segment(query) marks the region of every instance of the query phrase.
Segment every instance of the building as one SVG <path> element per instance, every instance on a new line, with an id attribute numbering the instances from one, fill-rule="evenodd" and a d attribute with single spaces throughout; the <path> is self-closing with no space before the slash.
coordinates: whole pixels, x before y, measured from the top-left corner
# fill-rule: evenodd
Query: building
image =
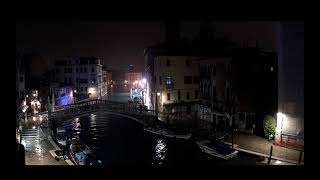
<path id="1" fill-rule="evenodd" d="M 101 87 L 101 91 L 102 97 L 105 96 L 108 92 L 108 75 L 106 70 L 102 69 L 102 78 Z"/>
<path id="2" fill-rule="evenodd" d="M 59 83 L 52 83 L 50 89 L 51 94 L 53 94 L 54 100 L 55 100 L 54 105 L 60 107 L 58 106 L 62 106 L 74 103 L 75 99 L 73 95 L 74 92 L 72 86 L 68 85 L 69 84 Z"/>
<path id="3" fill-rule="evenodd" d="M 127 71 L 125 73 L 125 84 L 128 84 L 133 85 L 134 83 L 136 84 L 143 79 L 143 73 L 142 69 L 140 72 L 134 65 L 129 65 L 129 67 Z"/>
<path id="4" fill-rule="evenodd" d="M 199 92 L 199 77 L 198 60 L 202 57 L 190 55 L 185 51 L 181 51 L 175 48 L 170 48 L 167 46 L 171 46 L 171 42 L 169 43 L 166 42 L 161 44 L 146 48 L 145 52 L 146 62 L 146 71 L 147 87 L 146 96 L 147 94 L 146 104 L 148 108 L 153 109 L 157 112 L 159 112 L 159 118 L 164 121 L 171 124 L 182 124 L 182 119 L 184 119 L 184 123 L 188 124 L 187 121 L 191 124 L 192 116 L 192 105 L 199 100 L 200 95 Z M 179 40 L 173 45 L 178 48 L 185 44 Z"/>
<path id="5" fill-rule="evenodd" d="M 234 47 L 225 49 L 222 51 L 216 51 L 207 58 L 200 60 L 200 88 L 201 102 L 198 107 L 200 126 L 210 129 L 216 129 L 219 124 L 226 127 L 233 127 L 240 130 L 249 131 L 255 129 L 255 133 L 259 135 L 263 135 L 263 119 L 266 114 L 275 115 L 277 104 L 277 54 L 274 52 L 267 52 L 256 47 L 250 47 L 242 48 Z"/>
<path id="6" fill-rule="evenodd" d="M 75 91 L 75 95 L 78 96 L 77 101 L 82 99 L 82 98 L 87 96 L 91 99 L 100 99 L 102 96 L 102 66 L 99 58 L 91 57 L 84 57 L 80 58 L 68 58 L 61 60 L 57 60 L 55 64 L 55 74 L 56 82 L 62 82 L 73 87 Z"/>
<path id="7" fill-rule="evenodd" d="M 278 64 L 279 68 L 278 75 L 278 102 L 277 125 L 275 143 L 279 145 L 303 148 L 304 146 L 304 22 L 280 22 L 278 25 L 278 43 L 279 57 Z"/>

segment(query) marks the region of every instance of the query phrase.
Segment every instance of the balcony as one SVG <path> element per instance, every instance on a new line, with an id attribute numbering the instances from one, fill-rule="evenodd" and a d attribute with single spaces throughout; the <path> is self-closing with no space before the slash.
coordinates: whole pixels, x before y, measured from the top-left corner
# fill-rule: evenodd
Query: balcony
<path id="1" fill-rule="evenodd" d="M 174 87 L 174 85 L 172 84 L 165 84 L 165 87 L 167 90 L 175 88 Z"/>

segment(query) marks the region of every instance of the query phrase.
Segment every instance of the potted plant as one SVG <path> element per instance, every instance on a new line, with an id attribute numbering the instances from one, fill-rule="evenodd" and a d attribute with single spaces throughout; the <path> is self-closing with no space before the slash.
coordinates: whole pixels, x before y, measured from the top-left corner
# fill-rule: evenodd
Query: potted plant
<path id="1" fill-rule="evenodd" d="M 263 125 L 265 136 L 268 137 L 268 141 L 269 140 L 273 139 L 275 135 L 276 125 L 276 119 L 270 115 L 269 115 L 265 116 L 265 117 L 263 121 Z"/>

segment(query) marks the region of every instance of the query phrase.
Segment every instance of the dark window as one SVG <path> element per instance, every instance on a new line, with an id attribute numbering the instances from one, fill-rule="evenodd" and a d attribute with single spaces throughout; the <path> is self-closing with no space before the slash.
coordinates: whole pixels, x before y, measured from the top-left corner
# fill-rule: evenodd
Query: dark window
<path id="1" fill-rule="evenodd" d="M 78 72 L 78 68 L 76 68 L 76 72 Z"/>
<path id="2" fill-rule="evenodd" d="M 67 78 L 65 78 L 64 82 L 67 83 Z"/>
<path id="3" fill-rule="evenodd" d="M 180 100 L 181 99 L 180 92 L 179 90 L 178 92 L 178 100 Z"/>
<path id="4" fill-rule="evenodd" d="M 78 83 L 79 82 L 79 78 L 76 78 L 76 82 Z"/>
<path id="5" fill-rule="evenodd" d="M 184 84 L 192 84 L 192 76 L 184 76 Z"/>
<path id="6" fill-rule="evenodd" d="M 228 91 L 230 91 L 228 87 L 226 90 L 226 99 L 229 100 L 229 96 L 230 92 Z"/>
<path id="7" fill-rule="evenodd" d="M 81 66 L 80 71 L 81 74 L 83 72 L 83 68 Z"/>
<path id="8" fill-rule="evenodd" d="M 84 71 L 85 72 L 87 72 L 87 68 L 85 66 Z"/>
<path id="9" fill-rule="evenodd" d="M 155 75 L 154 78 L 154 83 L 156 84 L 157 81 L 155 80 L 157 79 Z"/>
<path id="10" fill-rule="evenodd" d="M 213 86 L 213 97 L 216 97 L 216 86 Z"/>
<path id="11" fill-rule="evenodd" d="M 87 92 L 87 87 L 85 87 L 85 92 Z"/>
<path id="12" fill-rule="evenodd" d="M 71 78 L 69 78 L 69 82 L 71 85 Z"/>
<path id="13" fill-rule="evenodd" d="M 83 91 L 83 87 L 79 88 L 82 90 L 80 91 Z"/>
<path id="14" fill-rule="evenodd" d="M 191 112 L 191 106 L 188 105 L 187 108 L 187 114 L 190 114 Z"/>
<path id="15" fill-rule="evenodd" d="M 20 82 L 23 82 L 23 76 L 20 76 Z"/>
<path id="16" fill-rule="evenodd" d="M 169 68 L 170 64 L 171 66 L 170 62 L 169 58 L 168 60 L 167 58 L 166 64 Z"/>
<path id="17" fill-rule="evenodd" d="M 64 73 L 67 73 L 67 68 L 64 68 Z"/>
<path id="18" fill-rule="evenodd" d="M 198 76 L 194 76 L 193 79 L 193 83 L 195 84 L 199 84 L 199 77 Z"/>
<path id="19" fill-rule="evenodd" d="M 231 67 L 230 63 L 227 63 L 227 67 L 226 72 L 229 73 L 231 72 Z"/>
<path id="20" fill-rule="evenodd" d="M 198 99 L 198 90 L 195 90 L 195 99 Z"/>
<path id="21" fill-rule="evenodd" d="M 167 99 L 169 102 L 170 98 L 170 93 L 167 93 Z"/>
<path id="22" fill-rule="evenodd" d="M 187 92 L 186 97 L 187 100 L 189 100 L 190 96 L 189 92 Z"/>
<path id="23" fill-rule="evenodd" d="M 213 75 L 216 76 L 216 65 L 214 65 L 213 68 Z"/>
<path id="24" fill-rule="evenodd" d="M 188 68 L 190 65 L 190 61 L 188 60 L 186 60 L 185 63 Z"/>
<path id="25" fill-rule="evenodd" d="M 88 83 L 88 79 L 80 79 L 79 82 L 82 83 Z"/>
<path id="26" fill-rule="evenodd" d="M 159 78 L 159 84 L 162 85 L 162 79 L 160 75 Z"/>
<path id="27" fill-rule="evenodd" d="M 69 71 L 67 72 L 72 73 L 72 68 L 69 68 Z"/>
<path id="28" fill-rule="evenodd" d="M 92 72 L 94 72 L 94 68 L 92 66 Z"/>

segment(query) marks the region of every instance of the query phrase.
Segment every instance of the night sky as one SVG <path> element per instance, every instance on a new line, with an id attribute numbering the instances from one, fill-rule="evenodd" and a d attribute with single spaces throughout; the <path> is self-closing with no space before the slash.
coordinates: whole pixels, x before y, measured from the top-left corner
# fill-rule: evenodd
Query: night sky
<path id="1" fill-rule="evenodd" d="M 62 22 L 39 23 L 25 22 L 16 23 L 16 47 L 19 52 L 29 52 L 34 51 L 39 52 L 43 55 L 48 56 L 60 57 L 71 56 L 94 56 L 103 58 L 105 64 L 112 68 L 117 69 L 124 68 L 131 64 L 143 67 L 144 62 L 143 51 L 145 47 L 161 42 L 165 40 L 165 27 L 163 22 Z M 274 22 L 220 22 L 215 23 L 216 35 L 218 37 L 226 36 L 238 43 L 248 40 L 259 40 L 259 42 L 266 50 L 275 50 L 276 46 Z M 192 38 L 199 30 L 200 22 L 181 22 L 181 36 Z"/>

